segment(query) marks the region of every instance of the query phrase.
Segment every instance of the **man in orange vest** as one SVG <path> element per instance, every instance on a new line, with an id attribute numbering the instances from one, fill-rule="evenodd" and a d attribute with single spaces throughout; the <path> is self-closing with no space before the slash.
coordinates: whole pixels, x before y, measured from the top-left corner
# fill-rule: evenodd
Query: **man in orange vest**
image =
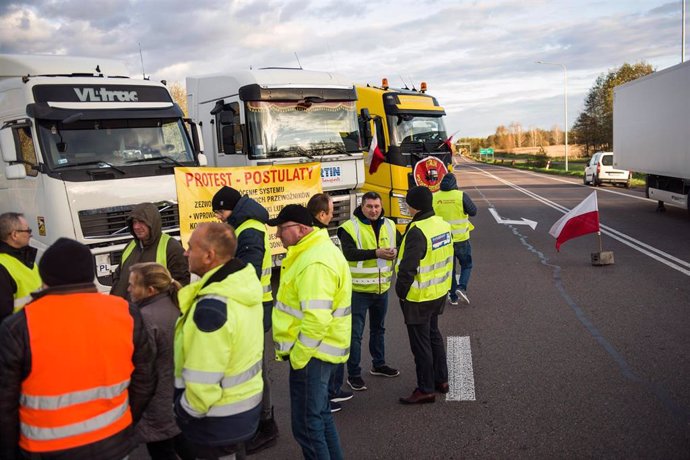
<path id="1" fill-rule="evenodd" d="M 60 237 L 43 255 L 39 263 L 39 272 L 46 288 L 33 295 L 35 299 L 0 325 L 0 459 L 30 458 L 123 460 L 135 446 L 132 438 L 133 428 L 152 396 L 155 386 L 152 349 L 139 311 L 121 298 L 98 293 L 93 281 L 95 272 L 93 257 L 89 249 L 81 243 Z"/>

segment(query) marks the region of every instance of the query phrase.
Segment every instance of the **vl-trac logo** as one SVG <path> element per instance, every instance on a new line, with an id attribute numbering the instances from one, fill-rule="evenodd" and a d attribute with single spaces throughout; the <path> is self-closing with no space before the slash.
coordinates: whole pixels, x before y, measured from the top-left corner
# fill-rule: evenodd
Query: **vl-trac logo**
<path id="1" fill-rule="evenodd" d="M 108 90 L 105 88 L 73 88 L 80 102 L 138 102 L 138 96 L 137 91 L 117 90 Z"/>

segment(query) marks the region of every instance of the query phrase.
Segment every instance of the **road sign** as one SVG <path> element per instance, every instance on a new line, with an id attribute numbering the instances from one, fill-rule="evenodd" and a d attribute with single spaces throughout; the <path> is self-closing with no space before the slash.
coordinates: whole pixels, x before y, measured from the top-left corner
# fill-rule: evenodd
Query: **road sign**
<path id="1" fill-rule="evenodd" d="M 481 148 L 480 151 L 480 155 L 493 155 L 494 153 L 494 149 L 492 148 Z"/>

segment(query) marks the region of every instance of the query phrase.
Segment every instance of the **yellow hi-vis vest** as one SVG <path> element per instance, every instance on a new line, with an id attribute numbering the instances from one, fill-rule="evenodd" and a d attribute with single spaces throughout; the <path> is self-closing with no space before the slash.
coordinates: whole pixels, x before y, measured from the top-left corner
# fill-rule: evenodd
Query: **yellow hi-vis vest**
<path id="1" fill-rule="evenodd" d="M 404 256 L 406 238 L 412 228 L 417 227 L 422 231 L 427 242 L 426 253 L 424 257 L 420 262 L 411 287 L 405 299 L 414 302 L 423 302 L 437 299 L 446 295 L 451 287 L 452 266 L 454 253 L 451 237 L 451 226 L 440 217 L 435 215 L 425 219 L 412 222 L 409 227 L 404 237 L 396 266 L 396 274 L 398 271 L 400 262 Z"/>
<path id="2" fill-rule="evenodd" d="M 197 281 L 181 289 L 178 294 L 181 316 L 176 324 L 174 341 L 175 387 L 184 390 L 180 403 L 187 413 L 195 417 L 227 417 L 251 410 L 261 403 L 263 387 L 262 376 L 262 360 L 264 339 L 262 295 L 260 283 L 252 266 L 247 264 L 243 269 L 231 274 L 221 281 L 204 286 L 207 281 L 220 267 L 214 268 Z M 198 304 L 204 299 L 225 303 L 226 321 L 219 329 L 210 332 L 199 330 L 193 318 Z"/>
<path id="3" fill-rule="evenodd" d="M 24 263 L 9 254 L 4 253 L 0 253 L 0 265 L 4 266 L 17 285 L 17 289 L 14 295 L 14 311 L 15 313 L 31 300 L 31 293 L 40 289 L 42 284 L 37 265 L 34 263 L 32 268 L 27 267 Z"/>
<path id="4" fill-rule="evenodd" d="M 167 268 L 167 244 L 171 237 L 167 233 L 162 233 L 157 246 L 156 255 L 156 263 L 160 264 Z M 131 254 L 137 244 L 137 240 L 133 239 L 125 248 L 122 254 L 121 259 L 121 264 L 124 264 L 127 259 Z"/>
<path id="5" fill-rule="evenodd" d="M 467 241 L 470 237 L 470 233 L 474 228 L 463 208 L 463 192 L 458 190 L 450 190 L 448 191 L 439 191 L 434 194 L 433 208 L 436 215 L 442 218 L 451 225 L 453 242 Z"/>
<path id="6" fill-rule="evenodd" d="M 348 261 L 353 284 L 352 290 L 357 292 L 382 294 L 389 289 L 393 270 L 393 261 L 374 258 L 362 261 Z M 369 250 L 381 248 L 396 248 L 395 224 L 391 220 L 384 217 L 379 231 L 378 242 L 372 225 L 362 223 L 357 217 L 353 217 L 340 226 L 349 234 L 359 249 Z"/>
<path id="7" fill-rule="evenodd" d="M 249 228 L 257 230 L 263 233 L 264 237 L 264 254 L 262 262 L 260 283 L 261 282 L 263 291 L 263 302 L 269 302 L 273 299 L 271 287 L 272 262 L 268 233 L 264 224 L 257 220 L 253 219 L 248 219 L 235 229 L 237 240 L 244 230 Z"/>
<path id="8" fill-rule="evenodd" d="M 301 369 L 313 358 L 332 363 L 344 363 L 348 360 L 351 336 L 351 303 L 352 281 L 347 261 L 325 231 L 314 230 L 288 249 L 287 254 L 282 262 L 280 281 L 276 304 L 272 313 L 273 336 L 277 360 L 289 359 L 293 369 Z"/>

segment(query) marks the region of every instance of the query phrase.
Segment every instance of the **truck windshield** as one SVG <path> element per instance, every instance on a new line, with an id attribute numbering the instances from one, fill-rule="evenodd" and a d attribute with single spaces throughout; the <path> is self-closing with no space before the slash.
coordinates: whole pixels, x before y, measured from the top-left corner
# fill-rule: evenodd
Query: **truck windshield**
<path id="1" fill-rule="evenodd" d="M 302 101 L 280 102 L 252 101 L 247 103 L 247 124 L 249 128 L 251 158 L 274 158 L 298 156 L 317 156 L 329 154 L 358 152 L 362 149 L 358 128 L 355 101 L 320 102 Z"/>
<path id="2" fill-rule="evenodd" d="M 88 165 L 131 166 L 143 163 L 159 162 L 169 164 L 193 163 L 193 153 L 180 119 L 144 119 L 142 120 L 127 120 L 79 121 L 65 124 L 53 121 L 39 121 L 39 139 L 49 167 L 65 169 Z"/>
<path id="3" fill-rule="evenodd" d="M 401 147 L 403 143 L 425 143 L 438 144 L 447 138 L 446 129 L 442 117 L 417 116 L 406 114 L 400 114 L 396 115 L 388 115 L 388 123 L 390 127 L 390 144 Z"/>

